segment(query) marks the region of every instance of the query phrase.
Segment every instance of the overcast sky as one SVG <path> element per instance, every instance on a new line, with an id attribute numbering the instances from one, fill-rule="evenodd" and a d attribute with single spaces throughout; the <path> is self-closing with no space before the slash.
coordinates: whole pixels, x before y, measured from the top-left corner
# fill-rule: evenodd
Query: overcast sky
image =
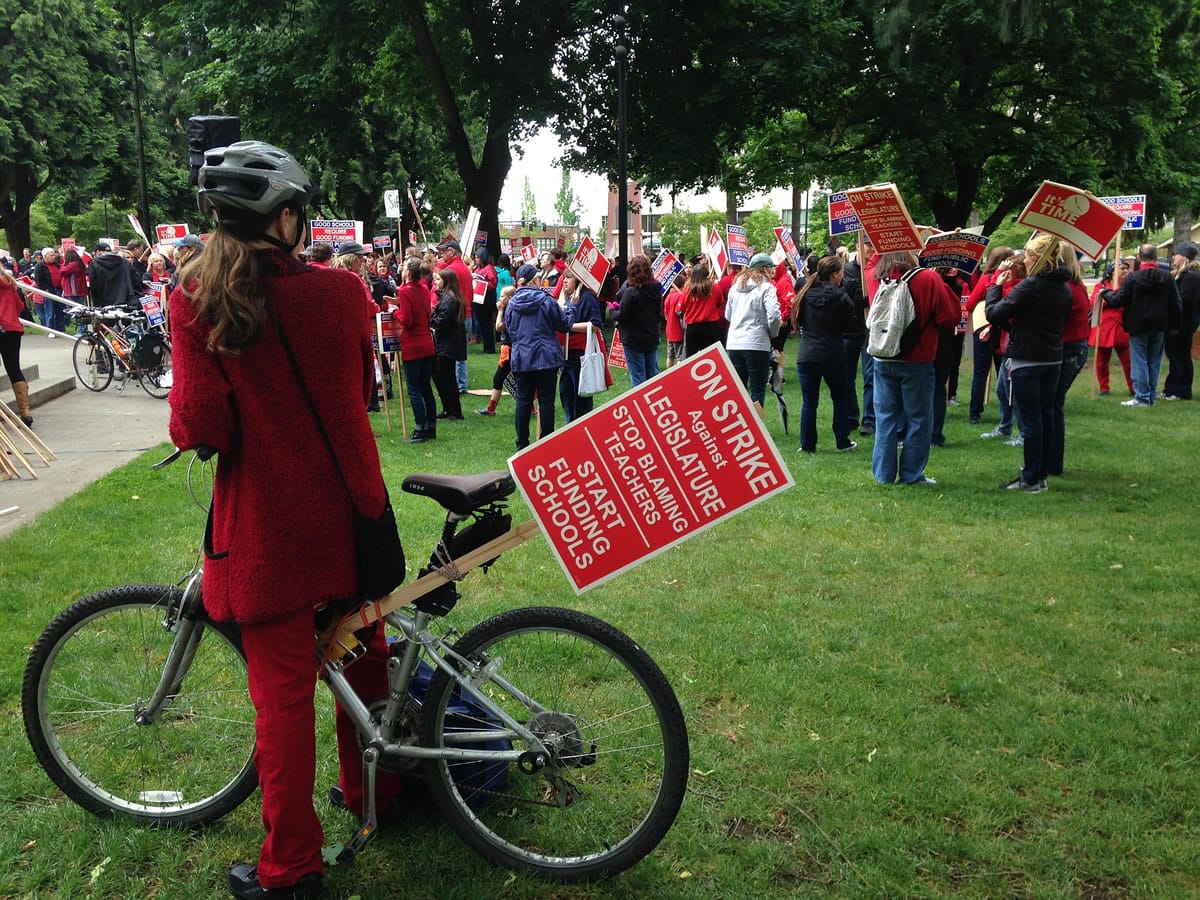
<path id="1" fill-rule="evenodd" d="M 524 147 L 524 156 L 519 158 L 514 148 L 514 161 L 505 184 L 501 199 L 501 221 L 520 219 L 525 177 L 528 177 L 535 197 L 538 219 L 553 224 L 557 218 L 554 207 L 561 186 L 562 170 L 557 161 L 562 151 L 556 135 L 549 129 L 541 129 Z M 571 188 L 581 199 L 583 210 L 581 224 L 592 228 L 594 234 L 599 232 L 602 217 L 607 214 L 608 183 L 604 176 L 571 171 Z M 680 194 L 676 200 L 680 207 L 699 212 L 710 208 L 725 209 L 725 199 L 722 193 L 712 192 L 705 194 Z M 768 200 L 777 212 L 791 207 L 790 190 L 781 189 L 772 192 L 768 197 L 753 197 L 742 201 L 742 208 L 757 209 Z M 649 213 L 661 212 L 669 209 L 670 199 L 664 196 L 662 207 L 652 203 L 642 212 Z"/>

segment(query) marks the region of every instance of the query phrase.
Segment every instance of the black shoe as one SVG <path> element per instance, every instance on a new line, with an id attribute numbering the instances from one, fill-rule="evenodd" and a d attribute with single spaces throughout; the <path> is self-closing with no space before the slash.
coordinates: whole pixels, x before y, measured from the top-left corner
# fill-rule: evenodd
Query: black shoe
<path id="1" fill-rule="evenodd" d="M 323 889 L 323 876 L 319 873 L 308 873 L 293 885 L 276 888 L 264 888 L 259 884 L 256 866 L 248 864 L 239 864 L 232 867 L 229 873 L 228 883 L 233 896 L 245 900 L 269 900 L 274 897 L 283 900 L 302 900 L 320 897 Z"/>
<path id="2" fill-rule="evenodd" d="M 859 430 L 860 435 L 867 436 L 875 435 L 875 427 L 873 423 L 863 423 Z"/>
<path id="3" fill-rule="evenodd" d="M 416 430 L 408 437 L 404 439 L 406 443 L 422 443 L 428 440 L 427 434 L 422 430 Z"/>
<path id="4" fill-rule="evenodd" d="M 976 415 L 972 415 L 969 419 L 969 424 L 976 425 L 981 423 L 981 417 Z"/>
<path id="5" fill-rule="evenodd" d="M 380 412 L 381 410 L 380 406 L 378 402 L 373 402 L 367 406 L 366 411 L 370 413 L 373 412 Z"/>

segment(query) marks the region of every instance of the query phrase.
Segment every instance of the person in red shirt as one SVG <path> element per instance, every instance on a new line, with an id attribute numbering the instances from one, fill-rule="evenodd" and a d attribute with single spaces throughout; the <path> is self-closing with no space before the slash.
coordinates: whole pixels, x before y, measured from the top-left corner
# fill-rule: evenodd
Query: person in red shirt
<path id="1" fill-rule="evenodd" d="M 375 519 L 388 504 L 376 442 L 364 407 L 373 381 L 369 302 L 357 278 L 348 272 L 315 270 L 298 259 L 307 220 L 304 209 L 317 190 L 291 155 L 258 141 L 246 141 L 207 151 L 199 176 L 199 207 L 219 220 L 206 249 L 191 259 L 170 299 L 174 369 L 169 428 L 171 439 L 182 449 L 210 448 L 219 453 L 204 551 L 203 601 L 214 620 L 237 622 L 246 659 L 249 692 L 256 709 L 255 754 L 266 834 L 256 865 L 237 864 L 229 872 L 229 887 L 235 898 L 316 897 L 322 890 L 324 833 L 313 806 L 316 758 L 316 611 L 325 606 L 357 601 L 359 595 L 353 524 L 356 512 Z M 363 807 L 363 759 L 352 720 L 339 708 L 336 720 L 342 802 L 352 810 Z M 387 653 L 382 627 L 374 628 L 363 642 L 368 651 L 345 674 L 361 697 L 387 695 Z M 402 790 L 396 776 L 380 771 L 375 796 L 382 809 Z M 322 435 L 322 428 L 337 441 L 333 448 Z"/>
<path id="2" fill-rule="evenodd" d="M 414 431 L 405 440 L 410 443 L 420 443 L 435 439 L 437 409 L 433 394 L 432 380 L 435 361 L 435 345 L 431 325 L 431 312 L 430 291 L 422 280 L 422 262 L 414 258 L 406 261 L 403 272 L 403 283 L 397 292 L 395 317 L 400 327 L 400 339 L 402 364 L 414 418 Z"/>
<path id="3" fill-rule="evenodd" d="M 682 301 L 685 325 L 684 344 L 685 357 L 690 357 L 715 343 L 723 343 L 727 326 L 724 317 L 724 295 L 712 278 L 706 262 L 696 262 L 692 266 Z"/>
<path id="4" fill-rule="evenodd" d="M 1065 400 L 1070 387 L 1087 362 L 1091 304 L 1084 280 L 1083 271 L 1073 247 L 1064 244 L 1060 252 L 1060 260 L 1068 273 L 1072 300 L 1062 336 L 1062 359 L 1052 415 L 1052 427 L 1050 448 L 1048 452 L 1048 474 L 1052 476 L 1063 475 L 1065 444 Z"/>
<path id="5" fill-rule="evenodd" d="M 664 300 L 665 332 L 667 347 L 666 367 L 669 368 L 685 359 L 684 344 L 684 326 L 683 305 L 685 280 L 682 273 L 675 278 L 671 289 Z"/>
<path id="6" fill-rule="evenodd" d="M 1093 332 L 1093 341 L 1097 349 L 1095 367 L 1101 397 L 1110 393 L 1110 373 L 1111 355 L 1115 349 L 1121 364 L 1130 398 L 1134 395 L 1130 364 L 1129 337 L 1122 324 L 1123 311 L 1103 301 L 1103 292 L 1112 290 L 1115 264 L 1109 263 L 1105 271 L 1104 278 L 1094 287 L 1091 297 L 1091 303 L 1102 303 L 1099 326 Z M 1127 275 L 1131 268 L 1131 262 L 1123 258 L 1119 264 L 1121 277 Z"/>
<path id="7" fill-rule="evenodd" d="M 28 384 L 20 364 L 20 349 L 24 328 L 20 318 L 26 309 L 25 302 L 10 271 L 0 265 L 0 358 L 13 390 L 17 404 L 19 417 L 26 426 L 31 426 L 33 422 L 29 398 Z"/>
<path id="8" fill-rule="evenodd" d="M 961 313 L 960 301 L 933 269 L 921 269 L 908 283 L 920 328 L 920 338 L 909 352 L 896 359 L 873 359 L 875 423 L 876 430 L 872 461 L 874 478 L 881 484 L 890 484 L 898 480 L 904 484 L 935 484 L 924 473 L 928 461 L 933 431 L 934 367 L 939 329 L 952 328 L 959 320 Z M 914 252 L 880 254 L 874 269 L 875 278 L 895 281 L 918 265 Z M 902 439 L 904 443 L 897 463 L 897 444 Z"/>

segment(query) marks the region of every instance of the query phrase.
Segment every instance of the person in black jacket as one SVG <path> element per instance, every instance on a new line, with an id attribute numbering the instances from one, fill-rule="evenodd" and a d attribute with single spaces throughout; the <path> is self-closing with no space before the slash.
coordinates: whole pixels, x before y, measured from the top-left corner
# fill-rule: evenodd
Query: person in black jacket
<path id="1" fill-rule="evenodd" d="M 1020 419 L 1023 438 L 1024 463 L 1019 477 L 1001 485 L 1003 489 L 1039 493 L 1047 489 L 1046 481 L 1053 451 L 1053 418 L 1056 394 L 1062 359 L 1062 336 L 1072 299 L 1067 268 L 1058 265 L 1059 239 L 1047 233 L 1038 233 L 1025 246 L 1027 276 L 1005 297 L 1002 288 L 1012 276 L 1012 269 L 1004 269 L 987 291 L 985 308 L 988 322 L 1011 333 L 1005 364 L 1009 373 L 1013 401 Z"/>
<path id="2" fill-rule="evenodd" d="M 653 279 L 649 260 L 639 253 L 630 260 L 626 283 L 619 292 L 618 327 L 632 386 L 636 386 L 659 373 L 657 354 L 662 327 L 665 322 L 661 286 Z"/>
<path id="3" fill-rule="evenodd" d="M 458 276 L 453 268 L 446 267 L 433 274 L 438 301 L 429 321 L 434 336 L 435 354 L 433 381 L 441 400 L 442 412 L 437 415 L 437 419 L 462 420 L 461 398 L 456 379 L 456 361 L 467 360 L 467 339 L 465 325 L 467 310 Z"/>
<path id="4" fill-rule="evenodd" d="M 852 299 L 842 287 L 844 274 L 843 263 L 836 255 L 819 259 L 814 275 L 810 275 L 793 301 L 792 323 L 800 335 L 797 367 L 802 396 L 800 423 L 800 452 L 815 453 L 818 440 L 816 422 L 822 378 L 828 387 L 833 407 L 833 428 L 836 448 L 840 453 L 854 450 L 858 445 L 849 439 L 851 420 L 848 411 L 848 387 L 845 336 L 861 326 L 861 321 Z"/>
<path id="5" fill-rule="evenodd" d="M 1181 329 L 1182 303 L 1178 286 L 1169 273 L 1158 266 L 1156 245 L 1142 244 L 1138 254 L 1138 269 L 1123 280 L 1117 292 L 1108 291 L 1101 294 L 1110 305 L 1124 310 L 1123 324 L 1130 337 L 1131 371 L 1135 394 L 1133 399 L 1123 402 L 1122 406 L 1137 407 L 1153 405 L 1156 399 L 1158 382 L 1167 331 L 1174 333 Z"/>
<path id="6" fill-rule="evenodd" d="M 123 306 L 135 309 L 140 309 L 138 294 L 133 281 L 133 271 L 130 263 L 118 254 L 112 252 L 111 248 L 107 242 L 99 242 L 93 252 L 93 258 L 88 268 L 88 274 L 92 304 L 97 307 L 114 306 Z"/>
<path id="7" fill-rule="evenodd" d="M 1197 245 L 1191 242 L 1182 242 L 1175 247 L 1173 257 L 1173 272 L 1181 300 L 1181 326 L 1178 332 L 1169 334 L 1164 345 L 1168 361 L 1168 373 L 1165 380 L 1161 400 L 1192 399 L 1192 386 L 1194 370 L 1191 356 L 1193 335 L 1200 324 L 1200 262 Z"/>

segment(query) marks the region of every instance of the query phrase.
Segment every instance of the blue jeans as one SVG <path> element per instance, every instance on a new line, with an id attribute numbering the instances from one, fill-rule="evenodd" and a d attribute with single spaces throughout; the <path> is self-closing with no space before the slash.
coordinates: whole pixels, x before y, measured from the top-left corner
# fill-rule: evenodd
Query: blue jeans
<path id="1" fill-rule="evenodd" d="M 1001 363 L 997 374 L 996 390 L 1000 419 L 997 430 L 1006 435 L 1012 435 L 1014 424 L 1014 413 L 1011 384 L 1007 357 Z"/>
<path id="2" fill-rule="evenodd" d="M 536 395 L 541 436 L 545 436 L 553 432 L 555 424 L 555 397 L 558 369 L 553 368 L 513 373 L 516 384 L 516 407 L 515 412 L 516 446 L 518 450 L 528 446 L 530 442 L 530 425 L 533 405 Z"/>
<path id="3" fill-rule="evenodd" d="M 460 393 L 468 391 L 468 376 L 467 361 L 455 361 L 455 378 L 457 387 Z"/>
<path id="4" fill-rule="evenodd" d="M 862 411 L 861 424 L 875 426 L 874 388 L 874 358 L 869 355 L 866 350 L 866 345 L 864 341 L 860 354 L 860 361 L 863 378 L 862 401 Z"/>
<path id="5" fill-rule="evenodd" d="M 635 387 L 652 377 L 658 374 L 659 370 L 658 366 L 657 347 L 647 351 L 641 351 L 625 346 L 625 355 L 627 370 L 631 380 L 631 385 Z"/>
<path id="6" fill-rule="evenodd" d="M 430 356 L 412 361 L 403 360 L 404 374 L 414 418 L 415 431 L 435 430 L 437 410 L 432 385 L 432 379 L 435 357 Z"/>
<path id="7" fill-rule="evenodd" d="M 570 350 L 559 379 L 559 395 L 564 414 L 564 421 L 568 423 L 591 412 L 594 406 L 594 397 L 580 397 L 578 391 L 583 350 Z"/>
<path id="8" fill-rule="evenodd" d="M 969 405 L 969 416 L 975 420 L 982 417 L 986 395 L 988 373 L 990 368 L 994 366 L 998 374 L 1000 367 L 1000 362 L 991 343 L 980 339 L 977 335 L 973 335 L 973 372 Z"/>
<path id="9" fill-rule="evenodd" d="M 763 403 L 765 396 L 766 386 L 769 376 L 771 363 L 769 350 L 728 350 L 730 361 L 742 382 L 747 388 L 752 402 Z"/>
<path id="10" fill-rule="evenodd" d="M 1086 340 L 1063 344 L 1063 358 L 1056 389 L 1053 411 L 1051 441 L 1048 457 L 1048 474 L 1057 476 L 1062 474 L 1064 466 L 1065 440 L 1065 400 L 1071 386 L 1079 373 L 1086 364 L 1088 356 L 1088 345 Z"/>
<path id="11" fill-rule="evenodd" d="M 877 483 L 892 484 L 899 477 L 900 483 L 918 483 L 923 480 L 930 451 L 933 420 L 934 364 L 875 359 L 873 363 L 874 375 L 874 395 L 876 432 L 872 459 L 873 473 Z M 904 446 L 900 453 L 897 469 L 897 453 L 898 429 L 902 420 L 907 422 L 903 435 Z"/>
<path id="12" fill-rule="evenodd" d="M 857 380 L 861 354 L 864 344 L 862 337 L 843 338 L 844 361 L 846 373 L 846 416 L 852 430 L 857 427 L 860 420 L 860 411 L 858 395 Z M 863 415 L 862 420 L 867 420 Z M 866 390 L 864 381 L 864 392 Z"/>
<path id="13" fill-rule="evenodd" d="M 838 360 L 797 362 L 797 369 L 802 396 L 800 423 L 800 450 L 807 452 L 815 452 L 818 439 L 816 420 L 819 403 L 822 378 L 828 387 L 833 406 L 833 429 L 836 447 L 845 448 L 849 446 L 849 421 L 846 411 L 847 401 L 846 366 L 844 358 Z"/>
<path id="14" fill-rule="evenodd" d="M 1153 405 L 1155 401 L 1165 342 L 1165 332 L 1155 332 L 1130 336 L 1131 375 L 1134 387 L 1135 399 L 1140 402 Z"/>
<path id="15" fill-rule="evenodd" d="M 1053 412 L 1061 364 L 1021 366 L 1009 373 L 1012 384 L 1013 402 L 1020 417 L 1024 459 L 1021 477 L 1025 483 L 1032 484 L 1044 480 L 1049 473 L 1050 458 L 1053 442 Z"/>

